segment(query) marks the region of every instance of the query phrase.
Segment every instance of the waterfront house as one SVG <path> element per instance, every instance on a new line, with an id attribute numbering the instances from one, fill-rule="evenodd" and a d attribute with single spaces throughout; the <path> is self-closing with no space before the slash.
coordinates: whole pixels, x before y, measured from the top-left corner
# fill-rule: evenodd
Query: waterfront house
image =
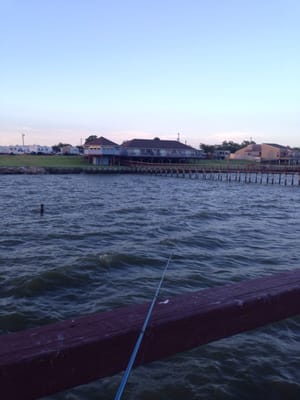
<path id="1" fill-rule="evenodd" d="M 84 157 L 88 159 L 93 165 L 113 165 L 126 164 L 134 162 L 163 163 L 184 163 L 193 162 L 204 157 L 204 152 L 175 140 L 160 140 L 159 138 L 149 139 L 134 139 L 126 141 L 119 145 L 103 137 L 100 137 L 92 141 L 91 141 L 84 145 Z"/>
<path id="2" fill-rule="evenodd" d="M 299 165 L 300 163 L 300 150 L 296 149 L 292 149 L 290 150 L 291 158 L 291 164 L 294 164 Z"/>
<path id="3" fill-rule="evenodd" d="M 265 143 L 261 145 L 261 162 L 264 162 L 280 164 L 289 164 L 291 160 L 292 156 L 290 149 L 288 147 L 276 144 L 271 144 Z"/>
<path id="4" fill-rule="evenodd" d="M 261 161 L 261 157 L 262 145 L 258 144 L 250 144 L 238 150 L 234 153 L 230 155 L 230 159 L 242 160 L 255 161 L 259 162 Z"/>
<path id="5" fill-rule="evenodd" d="M 299 151 L 291 149 L 291 148 L 277 144 L 264 143 L 262 144 L 251 144 L 241 149 L 230 155 L 230 159 L 245 160 L 253 160 L 264 163 L 279 164 L 299 164 L 300 158 Z"/>
<path id="6" fill-rule="evenodd" d="M 170 140 L 162 140 L 157 137 L 153 139 L 135 139 L 123 142 L 120 148 L 120 155 L 123 160 L 129 162 L 138 162 L 161 163 L 183 163 L 194 162 L 204 157 L 204 152 L 182 143 L 180 141 Z"/>
<path id="7" fill-rule="evenodd" d="M 112 165 L 119 164 L 120 149 L 119 145 L 101 136 L 98 138 L 89 142 L 84 145 L 84 157 L 91 163 L 95 165 Z"/>
<path id="8" fill-rule="evenodd" d="M 218 160 L 224 160 L 229 158 L 231 153 L 230 152 L 229 150 L 216 149 L 213 153 L 212 156 L 213 159 Z"/>

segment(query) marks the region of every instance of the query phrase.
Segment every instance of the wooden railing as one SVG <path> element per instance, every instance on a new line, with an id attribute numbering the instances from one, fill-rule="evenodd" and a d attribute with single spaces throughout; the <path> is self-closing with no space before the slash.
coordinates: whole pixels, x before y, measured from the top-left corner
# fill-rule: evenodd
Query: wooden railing
<path id="1" fill-rule="evenodd" d="M 47 395 L 116 373 L 125 369 L 135 342 L 150 304 L 141 304 L 114 310 L 24 331 L 0 336 L 0 398 L 7 400 L 28 400 Z M 226 337 L 265 325 L 300 313 L 300 269 L 292 271 L 186 294 L 170 298 L 162 298 L 157 303 L 136 361 L 136 366 L 166 357 L 218 339 Z"/>

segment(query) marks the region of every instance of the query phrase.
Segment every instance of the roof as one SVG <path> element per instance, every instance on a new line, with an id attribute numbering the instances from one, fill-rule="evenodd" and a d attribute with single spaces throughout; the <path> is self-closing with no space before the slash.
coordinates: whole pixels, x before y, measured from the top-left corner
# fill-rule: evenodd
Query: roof
<path id="1" fill-rule="evenodd" d="M 119 145 L 107 139 L 102 136 L 98 138 L 87 143 L 86 142 L 86 146 L 117 146 Z"/>
<path id="2" fill-rule="evenodd" d="M 286 146 L 283 146 L 278 144 L 268 143 L 263 143 L 266 145 L 281 149 L 286 149 Z"/>
<path id="3" fill-rule="evenodd" d="M 261 151 L 261 145 L 259 144 L 250 144 L 249 147 L 250 150 L 251 148 L 251 151 L 259 151 L 257 152 Z"/>
<path id="4" fill-rule="evenodd" d="M 178 141 L 172 140 L 160 140 L 159 138 L 156 138 L 152 139 L 131 139 L 133 140 L 123 142 L 121 146 L 126 148 L 130 148 L 163 149 L 168 149 L 189 150 L 191 149 L 195 150 L 190 146 L 186 145 Z"/>
<path id="5" fill-rule="evenodd" d="M 242 154 L 251 153 L 257 153 L 261 152 L 261 146 L 260 144 L 256 144 L 252 143 L 247 145 L 246 146 L 239 149 L 234 152 L 234 154 L 238 154 L 238 155 Z"/>

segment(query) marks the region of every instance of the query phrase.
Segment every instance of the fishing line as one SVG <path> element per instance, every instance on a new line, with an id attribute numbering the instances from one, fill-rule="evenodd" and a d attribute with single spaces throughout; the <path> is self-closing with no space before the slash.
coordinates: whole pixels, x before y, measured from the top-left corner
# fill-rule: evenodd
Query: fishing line
<path id="1" fill-rule="evenodd" d="M 148 311 L 138 338 L 136 342 L 135 346 L 133 350 L 128 364 L 124 374 L 117 393 L 114 400 L 120 400 L 124 390 L 130 374 L 138 352 L 140 346 L 150 318 L 161 288 L 167 270 L 172 257 L 172 253 L 168 259 L 164 269 L 159 283 L 156 289 L 156 291 Z"/>

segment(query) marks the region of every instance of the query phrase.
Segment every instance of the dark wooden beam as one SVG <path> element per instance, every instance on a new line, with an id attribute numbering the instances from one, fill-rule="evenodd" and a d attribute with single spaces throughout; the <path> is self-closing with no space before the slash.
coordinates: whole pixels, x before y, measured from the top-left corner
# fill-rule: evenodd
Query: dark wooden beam
<path id="1" fill-rule="evenodd" d="M 114 374 L 125 369 L 150 304 L 142 304 L 114 310 L 24 331 L 0 336 L 0 399 L 33 399 L 67 389 L 100 378 Z M 293 271 L 219 287 L 215 287 L 170 298 L 164 298 L 157 302 L 139 353 L 136 362 L 136 366 L 199 346 L 209 342 L 268 324 L 300 313 L 300 268 Z"/>

